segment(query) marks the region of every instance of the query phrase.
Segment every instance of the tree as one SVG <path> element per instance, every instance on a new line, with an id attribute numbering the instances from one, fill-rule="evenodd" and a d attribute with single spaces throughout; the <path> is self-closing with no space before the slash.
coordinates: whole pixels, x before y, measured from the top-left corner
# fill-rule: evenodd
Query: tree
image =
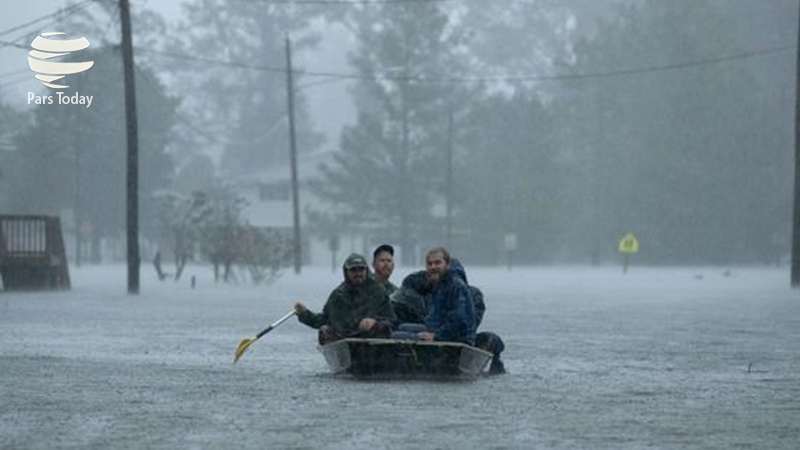
<path id="1" fill-rule="evenodd" d="M 288 129 L 286 92 L 285 37 L 291 34 L 295 48 L 302 49 L 316 45 L 317 37 L 308 31 L 313 14 L 284 5 L 265 2 L 247 2 L 223 0 L 198 0 L 184 4 L 184 17 L 160 61 L 178 76 L 179 83 L 175 86 L 187 98 L 182 109 L 189 129 L 186 147 L 191 148 L 193 142 L 212 143 L 221 153 L 221 169 L 231 174 L 251 173 L 266 169 L 271 165 L 288 161 Z M 296 91 L 295 102 L 299 151 L 312 151 L 322 143 L 321 135 L 312 131 L 307 102 L 301 91 Z M 302 72 L 296 68 L 295 78 Z"/>
<path id="2" fill-rule="evenodd" d="M 514 90 L 526 89 L 538 90 L 537 82 L 525 79 L 537 75 L 549 75 L 557 61 L 570 57 L 577 29 L 576 16 L 581 17 L 583 13 L 592 11 L 583 4 L 575 6 L 576 0 L 565 2 L 561 0 L 537 0 L 512 2 L 464 2 L 456 7 L 453 14 L 458 16 L 465 35 L 464 45 L 468 48 L 470 72 L 482 78 L 511 78 L 497 83 L 491 88 L 500 88 L 507 93 L 512 85 Z M 593 8 L 604 8 L 597 5 L 604 2 L 594 2 Z"/>
<path id="3" fill-rule="evenodd" d="M 0 210 L 7 213 L 11 211 L 11 184 L 14 177 L 14 169 L 15 165 L 14 158 L 17 154 L 14 150 L 13 143 L 20 131 L 28 126 L 31 118 L 30 114 L 14 110 L 3 103 L 0 98 Z"/>
<path id="4" fill-rule="evenodd" d="M 198 191 L 193 192 L 189 197 L 174 192 L 164 191 L 157 194 L 157 200 L 158 218 L 160 235 L 172 249 L 175 266 L 174 280 L 179 280 L 187 262 L 193 257 L 195 250 L 202 241 L 201 229 L 203 225 L 209 218 L 212 212 L 208 199 L 205 193 Z M 160 259 L 160 249 L 155 256 Z M 160 272 L 158 264 L 156 268 Z"/>
<path id="5" fill-rule="evenodd" d="M 275 280 L 289 258 L 291 250 L 290 239 L 273 230 L 259 229 L 243 222 L 241 213 L 247 202 L 219 184 L 206 186 L 206 191 L 194 191 L 189 195 L 167 190 L 159 192 L 157 196 L 158 203 L 160 241 L 171 248 L 175 263 L 175 280 L 179 280 L 187 263 L 199 253 L 212 264 L 216 281 L 230 282 L 235 279 L 234 269 L 238 266 L 249 275 L 253 283 L 268 283 Z M 160 251 L 156 256 L 159 260 L 156 268 L 163 280 L 165 276 L 160 269 Z"/>
<path id="6" fill-rule="evenodd" d="M 760 260 L 771 235 L 788 233 L 791 184 L 790 120 L 792 105 L 785 94 L 792 81 L 791 55 L 765 51 L 795 40 L 792 6 L 709 0 L 704 1 L 642 2 L 620 9 L 615 19 L 604 24 L 594 39 L 581 42 L 575 47 L 574 73 L 604 73 L 645 66 L 655 69 L 570 83 L 571 100 L 565 104 L 564 130 L 568 130 L 586 195 L 572 200 L 585 205 L 587 214 L 575 222 L 572 231 L 578 242 L 581 234 L 591 238 L 581 240 L 598 260 L 610 257 L 616 240 L 627 230 L 635 230 L 647 252 L 641 256 L 652 262 L 727 262 Z M 758 20 L 777 31 L 774 39 L 755 31 Z M 724 56 L 747 54 L 751 55 L 724 60 Z"/>
<path id="7" fill-rule="evenodd" d="M 321 177 L 310 184 L 315 194 L 330 204 L 330 219 L 340 227 L 358 228 L 399 242 L 404 263 L 412 263 L 416 245 L 422 242 L 422 233 L 428 234 L 435 223 L 434 205 L 443 199 L 444 153 L 448 114 L 464 107 L 466 90 L 456 84 L 435 81 L 459 72 L 458 51 L 462 37 L 441 5 L 433 3 L 407 4 L 398 3 L 355 10 L 347 19 L 360 44 L 349 60 L 362 76 L 353 91 L 359 113 L 357 123 L 343 131 L 340 144 L 341 152 L 336 155 L 332 164 L 321 166 Z"/>
<path id="8" fill-rule="evenodd" d="M 534 94 L 519 91 L 509 98 L 498 94 L 476 102 L 467 118 L 459 142 L 459 147 L 464 149 L 468 163 L 457 169 L 459 174 L 456 190 L 462 192 L 461 201 L 464 205 L 456 219 L 462 231 L 459 246 L 470 260 L 493 264 L 506 260 L 504 238 L 509 233 L 517 234 L 518 246 L 515 258 L 527 262 L 551 262 L 559 250 L 560 240 L 561 189 L 566 182 L 564 167 L 557 160 L 558 150 L 552 115 Z"/>
<path id="9" fill-rule="evenodd" d="M 124 228 L 125 150 L 122 92 L 122 68 L 118 49 L 110 47 L 84 50 L 80 56 L 96 62 L 89 71 L 70 77 L 70 88 L 62 92 L 63 96 L 93 95 L 91 106 L 58 103 L 58 94 L 45 90 L 41 96 L 52 96 L 54 104 L 43 104 L 36 107 L 32 123 L 15 138 L 16 155 L 11 184 L 11 206 L 15 211 L 59 214 L 64 209 L 74 210 L 77 225 L 85 224 L 96 244 L 100 237 L 117 237 Z M 152 192 L 166 186 L 173 170 L 171 161 L 165 150 L 168 143 L 177 99 L 165 95 L 154 74 L 145 68 L 137 66 L 139 120 L 140 132 L 139 137 L 143 222 L 152 216 Z"/>

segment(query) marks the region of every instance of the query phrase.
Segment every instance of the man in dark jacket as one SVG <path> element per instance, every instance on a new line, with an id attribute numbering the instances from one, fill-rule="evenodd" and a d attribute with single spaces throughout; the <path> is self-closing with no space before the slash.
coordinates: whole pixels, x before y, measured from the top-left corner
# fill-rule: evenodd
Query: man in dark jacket
<path id="1" fill-rule="evenodd" d="M 500 354 L 504 351 L 505 346 L 503 341 L 495 332 L 483 331 L 476 334 L 475 346 L 488 351 L 493 354 L 489 370 L 489 374 L 502 374 L 506 373 L 504 364 L 500 358 Z M 482 291 L 476 287 L 469 285 L 475 306 L 476 330 L 480 325 L 486 308 L 484 303 Z"/>
<path id="2" fill-rule="evenodd" d="M 384 244 L 377 247 L 374 251 L 372 265 L 374 272 L 374 277 L 379 283 L 383 285 L 389 295 L 393 294 L 398 288 L 389 280 L 395 266 L 394 259 L 394 250 L 392 246 L 387 244 Z"/>
<path id="3" fill-rule="evenodd" d="M 423 324 L 430 306 L 426 302 L 426 296 L 430 293 L 432 286 L 428 283 L 427 271 L 422 270 L 410 274 L 403 279 L 401 286 L 391 297 L 391 303 L 400 324 L 400 331 L 395 333 L 392 337 L 411 339 L 415 338 L 413 331 L 418 331 L 419 327 L 414 327 L 404 324 Z M 491 352 L 493 356 L 489 370 L 489 374 L 501 374 L 506 372 L 500 356 L 505 346 L 503 341 L 496 333 L 483 331 L 476 334 L 475 346 Z M 474 308 L 475 330 L 480 326 L 486 308 L 482 291 L 478 288 L 468 284 L 473 303 Z M 450 267 L 454 274 L 466 283 L 468 282 L 464 268 L 456 258 L 450 258 Z"/>
<path id="4" fill-rule="evenodd" d="M 390 295 L 390 301 L 398 320 L 398 323 L 415 323 L 422 324 L 427 313 L 428 307 L 425 302 L 424 296 L 431 290 L 427 280 L 427 274 L 425 270 L 421 270 L 410 274 L 405 277 L 397 291 Z"/>
<path id="5" fill-rule="evenodd" d="M 300 322 L 311 327 L 319 330 L 319 341 L 320 345 L 348 337 L 360 337 L 387 338 L 391 332 L 391 324 L 397 319 L 390 305 L 388 295 L 382 285 L 372 278 L 364 256 L 352 253 L 346 260 L 343 266 L 344 281 L 332 291 L 321 313 L 313 313 L 301 302 L 296 303 L 294 307 Z"/>
<path id="6" fill-rule="evenodd" d="M 395 303 L 403 307 L 396 308 L 405 322 L 400 324 L 399 331 L 393 334 L 393 338 L 462 342 L 473 345 L 475 341 L 475 327 L 474 306 L 469 288 L 458 273 L 459 268 L 450 266 L 450 256 L 446 249 L 439 247 L 429 251 L 426 256 L 425 282 L 423 284 L 417 276 L 404 280 L 404 287 L 397 291 L 402 303 Z M 409 287 L 413 283 L 417 283 L 416 290 Z"/>
<path id="7" fill-rule="evenodd" d="M 428 281 L 432 287 L 425 301 L 429 304 L 428 314 L 424 320 L 425 326 L 429 331 L 420 333 L 420 339 L 425 340 L 452 341 L 463 342 L 474 346 L 475 339 L 475 324 L 474 305 L 469 287 L 460 275 L 458 267 L 451 266 L 450 256 L 446 249 L 439 247 L 429 250 L 426 256 L 426 269 Z"/>

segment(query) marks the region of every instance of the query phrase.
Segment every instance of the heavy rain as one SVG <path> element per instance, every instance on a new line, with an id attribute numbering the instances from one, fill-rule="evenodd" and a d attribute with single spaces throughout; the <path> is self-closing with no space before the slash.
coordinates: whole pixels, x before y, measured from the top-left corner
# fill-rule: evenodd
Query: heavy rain
<path id="1" fill-rule="evenodd" d="M 800 261 L 795 184 L 799 1 L 795 0 L 142 0 L 44 0 L 3 5 L 0 27 L 0 449 L 105 448 L 349 448 L 564 448 L 796 448 L 800 429 L 800 292 Z M 351 283 L 347 255 L 364 255 L 369 282 L 380 276 L 372 254 L 382 243 L 391 245 L 394 286 L 426 269 L 431 284 L 430 248 L 443 247 L 463 265 L 469 284 L 482 290 L 486 309 L 477 330 L 502 337 L 505 374 L 461 378 L 337 375 L 314 330 L 293 316 L 298 301 L 319 312 L 337 285 Z"/>

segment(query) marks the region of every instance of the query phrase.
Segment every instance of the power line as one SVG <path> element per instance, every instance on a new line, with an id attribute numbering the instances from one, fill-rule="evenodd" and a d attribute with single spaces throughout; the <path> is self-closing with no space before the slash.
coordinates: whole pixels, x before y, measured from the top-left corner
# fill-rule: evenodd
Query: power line
<path id="1" fill-rule="evenodd" d="M 797 49 L 794 45 L 783 46 L 733 54 L 719 57 L 684 62 L 610 71 L 571 74 L 476 77 L 405 76 L 386 73 L 376 73 L 366 74 L 303 70 L 305 69 L 293 69 L 293 74 L 314 77 L 322 77 L 327 79 L 316 82 L 310 82 L 298 87 L 306 88 L 314 85 L 346 80 L 358 80 L 373 81 L 378 80 L 401 81 L 410 81 L 422 83 L 443 84 L 495 83 L 500 82 L 566 81 L 607 78 L 658 72 L 711 65 L 732 61 L 754 58 Z M 286 67 L 279 67 L 242 63 L 218 59 L 193 56 L 142 48 L 138 52 L 151 53 L 167 57 L 232 67 L 271 72 L 286 73 Z M 3 83 L 0 87 L 8 85 L 12 83 Z"/>
<path id="2" fill-rule="evenodd" d="M 657 72 L 712 65 L 720 63 L 738 60 L 743 60 L 796 49 L 795 45 L 778 47 L 746 52 L 718 57 L 685 62 L 651 66 L 640 68 L 614 70 L 605 72 L 578 74 L 565 74 L 550 76 L 518 77 L 508 77 L 505 81 L 542 81 L 565 80 L 575 80 L 595 78 L 603 78 Z"/>
<path id="3" fill-rule="evenodd" d="M 296 90 L 299 91 L 307 88 L 325 84 L 341 81 L 341 78 L 333 77 L 331 78 L 323 78 L 323 79 L 306 83 L 297 85 Z"/>
<path id="4" fill-rule="evenodd" d="M 103 31 L 102 36 L 105 39 L 109 31 L 112 27 L 112 25 L 116 25 L 119 18 L 119 3 L 115 3 L 114 9 L 110 16 L 109 21 L 106 26 L 105 30 Z M 116 26 L 114 27 L 115 33 L 119 38 L 119 30 Z"/>
<path id="5" fill-rule="evenodd" d="M 83 2 L 73 5 L 50 14 L 46 15 L 27 23 L 13 28 L 0 33 L 0 35 L 7 34 L 38 22 L 54 17 L 57 17 L 40 28 L 45 28 L 63 18 L 78 12 L 86 7 L 93 2 L 108 1 L 106 0 L 84 0 Z M 10 41 L 0 41 L 0 48 L 5 47 L 14 47 L 22 49 L 28 49 L 28 47 L 17 43 L 19 41 L 27 37 L 29 32 L 28 32 Z"/>
<path id="6" fill-rule="evenodd" d="M 300 69 L 292 70 L 293 74 L 333 79 L 409 81 L 438 84 L 445 83 L 529 82 L 534 81 L 564 81 L 616 77 L 697 67 L 738 60 L 743 60 L 796 49 L 795 45 L 783 46 L 739 53 L 717 57 L 684 62 L 625 69 L 586 73 L 543 75 L 498 76 L 482 77 L 450 77 L 401 75 L 373 73 L 369 74 L 317 71 Z M 264 71 L 285 73 L 287 69 L 283 67 L 266 66 L 242 63 L 211 58 L 206 58 L 147 49 L 140 50 L 153 53 L 168 57 L 241 68 Z"/>
<path id="7" fill-rule="evenodd" d="M 25 23 L 0 32 L 0 36 L 5 35 L 47 19 L 64 14 L 70 14 L 79 10 L 96 0 L 85 0 L 76 4 L 68 6 L 67 7 L 53 13 L 46 15 Z"/>
<path id="8" fill-rule="evenodd" d="M 260 135 L 252 138 L 251 140 L 245 141 L 226 139 L 221 139 L 205 130 L 196 126 L 193 122 L 177 110 L 175 110 L 174 114 L 177 120 L 185 125 L 190 130 L 209 141 L 216 144 L 226 146 L 243 146 L 252 145 L 262 141 L 271 135 L 283 123 L 286 118 L 286 114 L 284 111 L 265 122 L 271 122 L 274 124 Z M 151 90 L 161 96 L 167 97 L 167 95 L 155 81 L 145 72 L 139 66 L 135 66 L 137 76 L 142 79 Z"/>
<path id="9" fill-rule="evenodd" d="M 283 67 L 268 66 L 249 64 L 211 58 L 207 58 L 182 54 L 162 51 L 145 48 L 137 48 L 137 52 L 151 53 L 173 58 L 214 64 L 227 66 L 228 67 L 234 67 L 258 70 L 263 71 L 279 72 L 284 73 L 287 69 Z"/>
<path id="10" fill-rule="evenodd" d="M 3 40 L 0 40 L 0 47 L 13 47 L 23 49 L 29 49 L 29 47 L 24 45 L 11 42 Z"/>
<path id="11" fill-rule="evenodd" d="M 45 28 L 62 18 L 78 12 L 84 9 L 92 3 L 99 3 L 112 0 L 84 0 L 84 1 L 71 5 L 67 7 L 25 23 L 6 30 L 1 32 L 0 35 L 5 35 L 42 21 L 55 17 L 55 19 L 42 26 Z M 18 41 L 26 37 L 27 34 L 17 38 L 12 41 L 0 40 L 0 48 L 5 47 L 13 47 L 25 50 L 30 50 L 29 46 L 16 43 L 13 41 Z M 0 88 L 17 84 L 27 79 L 27 77 L 0 84 Z M 115 13 L 112 13 L 110 20 L 103 33 L 104 37 L 108 32 L 115 20 Z M 0 79 L 12 74 L 28 72 L 28 70 L 19 70 L 21 71 L 9 72 L 4 74 L 0 74 Z M 118 5 L 115 1 L 115 11 L 118 11 Z"/>
<path id="12" fill-rule="evenodd" d="M 104 1 L 112 1 L 110 0 L 84 0 L 83 2 L 73 5 L 50 14 L 46 15 L 27 23 L 13 28 L 0 33 L 0 35 L 6 34 L 12 32 L 29 25 L 51 18 L 55 16 L 55 19 L 41 26 L 40 28 L 46 28 L 63 18 L 78 12 L 81 10 L 86 8 L 91 3 L 100 3 Z M 0 48 L 5 47 L 13 47 L 27 50 L 29 47 L 25 45 L 19 44 L 17 42 L 28 37 L 29 32 L 9 41 L 0 40 Z"/>

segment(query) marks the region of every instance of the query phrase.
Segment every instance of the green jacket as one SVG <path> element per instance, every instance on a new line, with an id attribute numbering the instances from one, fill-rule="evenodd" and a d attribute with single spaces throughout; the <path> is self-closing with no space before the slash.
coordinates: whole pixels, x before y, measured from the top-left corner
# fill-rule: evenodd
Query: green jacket
<path id="1" fill-rule="evenodd" d="M 323 325 L 330 325 L 336 333 L 344 336 L 354 333 L 358 330 L 358 323 L 365 318 L 373 318 L 381 322 L 392 324 L 396 321 L 396 317 L 390 304 L 388 294 L 381 284 L 368 275 L 364 283 L 359 286 L 351 285 L 346 279 L 332 291 L 321 313 L 315 313 L 308 310 L 298 317 L 301 322 L 313 328 L 318 328 Z"/>

